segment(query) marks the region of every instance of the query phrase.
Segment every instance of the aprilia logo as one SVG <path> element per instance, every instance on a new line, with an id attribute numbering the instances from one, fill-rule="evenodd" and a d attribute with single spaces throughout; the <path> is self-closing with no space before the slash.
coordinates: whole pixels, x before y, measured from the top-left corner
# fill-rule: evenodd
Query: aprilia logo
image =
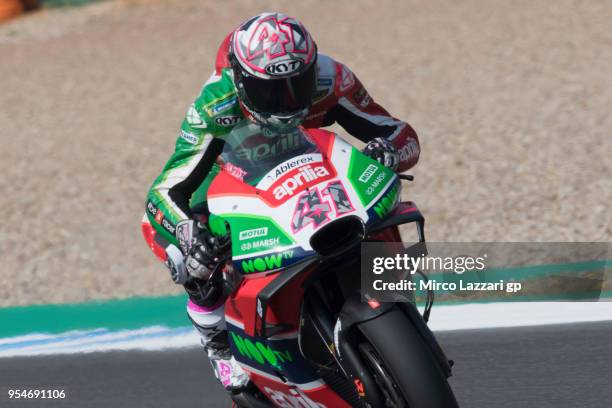
<path id="1" fill-rule="evenodd" d="M 307 395 L 297 388 L 290 389 L 288 394 L 282 391 L 276 390 L 266 386 L 264 390 L 270 399 L 278 406 L 284 408 L 302 407 L 315 408 L 328 408 L 325 404 L 313 401 Z"/>
<path id="2" fill-rule="evenodd" d="M 414 158 L 419 156 L 420 150 L 419 146 L 416 140 L 411 139 L 398 151 L 399 157 L 401 161 L 408 161 Z"/>
<path id="3" fill-rule="evenodd" d="M 299 133 L 292 133 L 273 139 L 268 142 L 259 144 L 252 147 L 239 146 L 234 151 L 235 156 L 242 160 L 252 160 L 254 161 L 264 159 L 292 151 L 302 147 L 305 143 L 305 140 L 301 137 Z"/>
<path id="4" fill-rule="evenodd" d="M 291 196 L 295 190 L 304 185 L 330 175 L 330 173 L 323 165 L 314 167 L 307 165 L 300 168 L 296 174 L 286 179 L 278 186 L 273 190 L 273 194 L 276 199 L 279 200 L 287 196 Z"/>

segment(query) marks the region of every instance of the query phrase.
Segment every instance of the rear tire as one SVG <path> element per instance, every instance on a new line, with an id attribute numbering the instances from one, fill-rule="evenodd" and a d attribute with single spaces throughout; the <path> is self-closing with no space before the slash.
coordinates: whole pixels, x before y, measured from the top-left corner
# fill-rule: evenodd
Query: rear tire
<path id="1" fill-rule="evenodd" d="M 389 406 L 415 408 L 458 408 L 458 404 L 448 383 L 430 349 L 421 337 L 405 314 L 398 309 L 394 309 L 374 319 L 359 324 L 358 328 L 364 336 L 367 341 L 361 344 L 359 348 L 365 362 L 377 377 L 377 382 L 388 400 L 392 402 Z"/>

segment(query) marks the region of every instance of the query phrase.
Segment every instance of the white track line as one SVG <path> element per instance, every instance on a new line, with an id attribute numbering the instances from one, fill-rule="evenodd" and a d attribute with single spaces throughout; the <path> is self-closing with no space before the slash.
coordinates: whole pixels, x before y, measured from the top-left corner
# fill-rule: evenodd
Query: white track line
<path id="1" fill-rule="evenodd" d="M 580 322 L 612 321 L 612 302 L 508 302 L 506 303 L 485 303 L 448 306 L 434 306 L 429 324 L 433 331 L 442 331 L 527 326 L 534 326 Z M 103 329 L 84 331 L 74 331 L 53 335 L 36 333 L 9 338 L 0 339 L 0 357 L 26 356 L 81 353 L 117 350 L 154 350 L 175 349 L 199 346 L 199 335 L 191 327 L 171 328 L 155 326 L 132 330 L 110 331 Z"/>
<path id="2" fill-rule="evenodd" d="M 434 306 L 432 310 L 429 325 L 432 330 L 440 331 L 527 326 L 534 326 L 580 322 L 591 322 L 612 320 L 612 302 L 523 302 L 485 303 L 442 306 Z"/>

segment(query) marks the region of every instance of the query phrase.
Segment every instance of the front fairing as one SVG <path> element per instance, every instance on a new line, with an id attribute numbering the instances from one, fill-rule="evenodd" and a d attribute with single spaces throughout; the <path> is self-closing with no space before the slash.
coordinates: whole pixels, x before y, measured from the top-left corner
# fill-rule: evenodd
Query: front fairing
<path id="1" fill-rule="evenodd" d="M 232 241 L 232 257 L 235 269 L 243 273 L 257 273 L 280 269 L 316 255 L 311 246 L 310 239 L 317 231 L 335 220 L 349 216 L 357 217 L 365 224 L 376 223 L 383 219 L 396 205 L 400 194 L 400 185 L 396 174 L 365 155 L 338 136 L 330 132 L 297 128 L 291 133 L 280 135 L 265 134 L 262 129 L 251 123 L 233 130 L 225 139 L 222 170 L 210 186 L 208 193 L 208 205 L 211 213 L 229 224 Z"/>

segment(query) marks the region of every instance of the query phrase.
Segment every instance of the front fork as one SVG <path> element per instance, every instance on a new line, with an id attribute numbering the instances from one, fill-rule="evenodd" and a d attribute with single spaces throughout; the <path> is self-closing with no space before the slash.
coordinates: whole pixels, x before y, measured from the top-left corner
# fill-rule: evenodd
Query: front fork
<path id="1" fill-rule="evenodd" d="M 344 304 L 336 322 L 332 322 L 331 316 L 319 294 L 315 292 L 310 292 L 302 312 L 302 325 L 307 321 L 314 326 L 323 343 L 349 381 L 354 384 L 358 395 L 374 407 L 385 406 L 384 399 L 377 384 L 358 351 L 352 335 L 354 326 L 376 318 L 398 307 L 408 318 L 410 322 L 430 349 L 447 379 L 451 374 L 452 361 L 448 360 L 437 340 L 423 319 L 415 305 L 411 303 L 383 303 L 372 305 L 362 302 L 358 294 L 348 298 Z M 305 359 L 312 361 L 312 356 L 306 355 L 303 351 L 302 343 L 304 339 L 300 336 L 300 350 Z"/>
<path id="2" fill-rule="evenodd" d="M 344 375 L 354 386 L 359 397 L 366 400 L 370 405 L 375 407 L 384 406 L 384 400 L 376 383 L 359 354 L 351 339 L 347 337 L 350 327 L 355 324 L 375 317 L 389 310 L 391 306 L 383 306 L 376 311 L 361 313 L 362 319 L 355 319 L 341 313 L 336 322 L 332 321 L 330 313 L 327 309 L 324 302 L 316 291 L 312 291 L 307 298 L 302 313 L 302 324 L 312 324 L 326 348 Z M 356 301 L 347 300 L 343 311 L 361 304 L 357 295 Z M 299 340 L 301 353 L 305 359 L 312 361 L 317 359 L 306 354 L 302 346 L 303 336 L 300 335 Z"/>

